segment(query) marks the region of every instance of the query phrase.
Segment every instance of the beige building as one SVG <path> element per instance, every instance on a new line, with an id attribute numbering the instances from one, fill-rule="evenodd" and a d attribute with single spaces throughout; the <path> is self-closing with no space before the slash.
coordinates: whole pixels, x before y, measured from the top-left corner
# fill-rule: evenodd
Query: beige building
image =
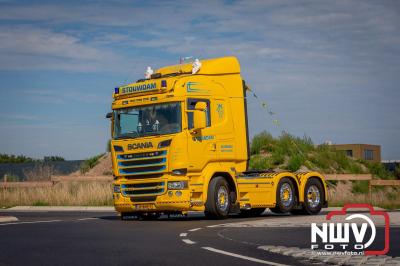
<path id="1" fill-rule="evenodd" d="M 362 144 L 335 144 L 331 146 L 334 146 L 337 150 L 341 150 L 345 152 L 347 156 L 368 161 L 379 162 L 381 161 L 381 149 L 380 145 Z"/>

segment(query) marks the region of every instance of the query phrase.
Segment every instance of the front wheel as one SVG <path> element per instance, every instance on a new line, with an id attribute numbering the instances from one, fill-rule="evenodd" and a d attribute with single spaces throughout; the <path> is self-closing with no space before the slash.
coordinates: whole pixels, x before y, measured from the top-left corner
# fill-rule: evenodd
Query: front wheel
<path id="1" fill-rule="evenodd" d="M 208 193 L 207 200 L 205 208 L 205 214 L 208 218 L 217 219 L 223 219 L 228 217 L 229 212 L 231 205 L 231 199 L 229 186 L 227 182 L 224 177 L 218 176 L 213 178 L 210 182 L 208 189 Z"/>
<path id="2" fill-rule="evenodd" d="M 274 208 L 270 208 L 270 210 L 274 213 L 286 213 L 291 211 L 295 204 L 295 197 L 296 199 L 294 186 L 292 180 L 286 177 L 284 177 L 279 181 L 276 192 L 276 205 Z"/>

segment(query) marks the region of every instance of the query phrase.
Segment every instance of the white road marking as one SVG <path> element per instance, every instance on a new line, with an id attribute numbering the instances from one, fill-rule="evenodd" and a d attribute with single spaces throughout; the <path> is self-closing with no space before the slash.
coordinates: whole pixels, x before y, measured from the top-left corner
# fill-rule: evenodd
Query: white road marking
<path id="1" fill-rule="evenodd" d="M 186 237 L 187 235 L 187 233 L 182 233 L 181 232 L 180 237 Z"/>
<path id="2" fill-rule="evenodd" d="M 187 244 L 191 244 L 189 245 L 196 244 L 196 242 L 192 241 L 189 239 L 183 239 L 181 240 Z"/>
<path id="3" fill-rule="evenodd" d="M 193 229 L 187 230 L 191 232 L 197 231 L 203 229 L 201 228 L 195 228 Z"/>
<path id="4" fill-rule="evenodd" d="M 202 247 L 202 248 L 207 250 L 213 252 L 225 255 L 242 259 L 250 261 L 268 265 L 277 266 L 288 266 L 285 264 L 281 264 L 269 261 L 259 259 L 242 255 L 225 251 L 217 249 L 210 247 Z"/>
<path id="5" fill-rule="evenodd" d="M 81 221 L 92 220 L 96 220 L 100 218 L 91 217 L 89 218 L 85 218 L 77 219 L 77 221 Z"/>
<path id="6" fill-rule="evenodd" d="M 224 224 L 219 224 L 207 226 L 208 228 L 212 228 L 221 226 L 233 224 L 231 223 L 226 223 Z"/>
<path id="7" fill-rule="evenodd" d="M 12 225 L 23 224 L 29 224 L 44 223 L 58 222 L 62 222 L 62 220 L 48 220 L 44 221 L 36 221 L 26 222 L 22 222 L 8 223 L 0 224 L 0 226 Z"/>

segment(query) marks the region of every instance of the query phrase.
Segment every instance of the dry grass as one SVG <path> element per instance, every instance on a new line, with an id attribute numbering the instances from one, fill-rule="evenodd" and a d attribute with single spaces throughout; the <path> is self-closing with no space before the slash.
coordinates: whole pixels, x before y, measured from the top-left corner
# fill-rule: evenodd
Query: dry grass
<path id="1" fill-rule="evenodd" d="M 21 205 L 32 206 L 108 206 L 112 206 L 112 182 L 70 181 L 68 182 L 60 182 L 51 187 L 23 187 L 0 189 L 0 207 L 23 206 Z M 369 203 L 369 198 L 368 193 L 352 193 L 352 186 L 351 182 L 338 182 L 336 186 L 328 188 L 328 198 L 330 206 L 342 206 L 346 203 Z M 391 188 L 374 190 L 373 197 L 373 205 L 389 209 L 395 209 L 400 208 L 400 190 Z"/>
<path id="2" fill-rule="evenodd" d="M 9 188 L 0 190 L 0 207 L 24 206 L 112 206 L 112 184 L 107 182 L 61 182 L 51 187 L 25 188 Z"/>
<path id="3" fill-rule="evenodd" d="M 328 198 L 329 206 L 342 206 L 347 203 L 369 203 L 370 199 L 368 193 L 352 193 L 352 186 L 351 182 L 340 182 L 334 187 L 328 187 Z M 373 188 L 372 199 L 372 205 L 380 207 L 387 209 L 396 209 L 400 208 L 400 193 L 398 189 L 394 188 Z"/>

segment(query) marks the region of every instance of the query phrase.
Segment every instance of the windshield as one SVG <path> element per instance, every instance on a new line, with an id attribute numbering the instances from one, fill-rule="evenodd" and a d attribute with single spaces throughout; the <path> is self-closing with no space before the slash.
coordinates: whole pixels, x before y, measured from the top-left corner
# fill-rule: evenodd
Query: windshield
<path id="1" fill-rule="evenodd" d="M 181 131 L 181 104 L 177 102 L 167 103 L 150 105 L 128 108 L 120 109 L 114 111 L 114 139 L 131 138 L 154 135 L 159 135 L 176 133 Z"/>

